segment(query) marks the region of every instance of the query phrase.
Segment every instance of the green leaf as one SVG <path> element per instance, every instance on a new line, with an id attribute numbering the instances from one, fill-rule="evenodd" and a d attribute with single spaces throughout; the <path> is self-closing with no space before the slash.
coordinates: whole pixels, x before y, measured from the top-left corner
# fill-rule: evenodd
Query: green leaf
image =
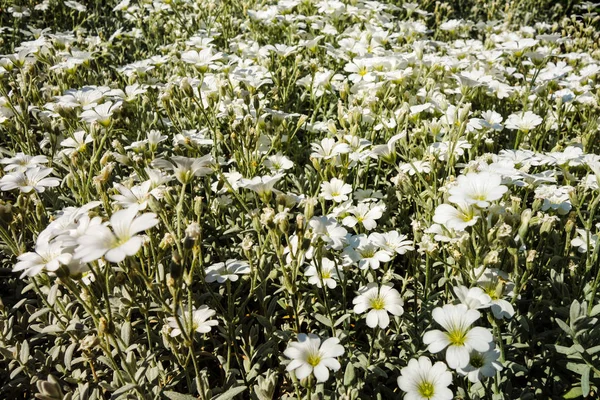
<path id="1" fill-rule="evenodd" d="M 562 330 L 572 337 L 576 336 L 575 335 L 572 329 L 563 321 L 557 318 L 556 317 L 556 322 Z"/>
<path id="2" fill-rule="evenodd" d="M 344 375 L 344 379 L 343 382 L 344 386 L 351 386 L 353 383 L 355 379 L 356 373 L 355 375 L 355 370 L 354 365 L 350 362 L 349 362 L 346 367 Z"/>
<path id="3" fill-rule="evenodd" d="M 590 371 L 591 369 L 589 365 L 586 365 L 584 370 L 581 376 L 581 381 L 582 395 L 585 397 L 589 395 L 590 389 Z"/>
<path id="4" fill-rule="evenodd" d="M 52 305 L 50 306 L 54 305 L 55 302 L 57 297 L 58 292 L 58 288 L 59 288 L 58 284 L 54 284 L 50 290 L 48 296 L 48 304 Z"/>
<path id="5" fill-rule="evenodd" d="M 134 383 L 130 383 L 123 386 L 116 390 L 113 394 L 113 396 L 117 396 L 123 393 L 125 393 L 133 389 L 138 385 Z"/>
<path id="6" fill-rule="evenodd" d="M 323 315 L 319 314 L 315 314 L 315 319 L 324 325 L 328 327 L 332 327 L 332 323 L 330 319 Z"/>
<path id="7" fill-rule="evenodd" d="M 347 313 L 342 316 L 335 321 L 334 326 L 336 327 L 342 323 L 345 320 L 351 316 L 351 314 Z"/>
<path id="8" fill-rule="evenodd" d="M 131 338 L 131 324 L 128 320 L 122 325 L 121 330 L 121 337 L 123 341 L 126 346 L 129 346 Z"/>
<path id="9" fill-rule="evenodd" d="M 46 307 L 44 307 L 35 312 L 36 313 L 31 314 L 29 318 L 28 317 L 28 322 L 30 323 L 37 320 L 40 317 L 46 314 L 50 311 L 50 308 Z"/>
<path id="10" fill-rule="evenodd" d="M 583 375 L 587 368 L 589 370 L 589 366 L 585 364 L 581 364 L 572 362 L 568 362 L 566 365 L 567 369 L 576 373 L 580 375 Z"/>
<path id="11" fill-rule="evenodd" d="M 248 388 L 245 386 L 238 386 L 240 387 L 235 387 L 230 389 L 218 396 L 213 399 L 214 400 L 228 400 L 232 399 L 239 394 L 245 391 Z"/>
<path id="12" fill-rule="evenodd" d="M 27 341 L 24 341 L 21 347 L 20 353 L 19 355 L 19 359 L 21 363 L 22 364 L 26 364 L 29 359 L 30 352 L 29 351 L 29 346 Z"/>
<path id="13" fill-rule="evenodd" d="M 571 303 L 569 314 L 571 324 L 572 323 L 579 317 L 581 309 L 579 302 L 575 300 Z"/>
<path id="14" fill-rule="evenodd" d="M 72 358 L 74 351 L 78 344 L 77 342 L 74 342 L 66 349 L 64 358 L 65 366 L 68 370 L 70 370 L 72 365 Z"/>
<path id="15" fill-rule="evenodd" d="M 172 400 L 197 400 L 198 398 L 194 396 L 188 394 L 184 394 L 173 391 L 167 391 L 162 393 L 169 399 Z"/>
<path id="16" fill-rule="evenodd" d="M 577 387 L 574 387 L 562 397 L 565 399 L 575 399 L 580 397 L 583 395 L 582 388 L 579 386 L 575 386 Z"/>

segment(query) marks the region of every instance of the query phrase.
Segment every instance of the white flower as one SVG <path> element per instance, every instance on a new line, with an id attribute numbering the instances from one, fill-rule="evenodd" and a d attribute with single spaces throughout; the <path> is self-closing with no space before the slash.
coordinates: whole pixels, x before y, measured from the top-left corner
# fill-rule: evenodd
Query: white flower
<path id="1" fill-rule="evenodd" d="M 407 251 L 413 251 L 414 249 L 412 241 L 407 239 L 407 236 L 400 233 L 396 231 L 391 231 L 383 233 L 371 233 L 369 236 L 369 240 L 376 245 L 385 250 L 393 254 L 394 252 L 401 255 L 406 254 Z"/>
<path id="2" fill-rule="evenodd" d="M 27 155 L 23 153 L 17 153 L 14 157 L 8 158 L 4 158 L 0 160 L 0 164 L 6 164 L 4 171 L 20 172 L 24 172 L 31 168 L 35 168 L 41 164 L 46 164 L 48 161 L 47 157 L 42 155 L 35 156 Z"/>
<path id="3" fill-rule="evenodd" d="M 536 114 L 530 111 L 519 114 L 511 114 L 507 119 L 505 124 L 506 128 L 514 130 L 518 130 L 527 132 L 533 129 L 542 123 L 543 119 Z"/>
<path id="4" fill-rule="evenodd" d="M 320 216 L 318 217 L 314 217 L 309 221 L 309 225 L 312 229 L 314 236 L 314 240 L 320 239 L 327 243 L 329 247 L 336 250 L 341 250 L 345 243 L 347 234 L 346 229 L 339 225 L 334 218 L 330 218 L 326 216 Z"/>
<path id="5" fill-rule="evenodd" d="M 406 367 L 401 370 L 401 375 L 398 377 L 397 382 L 400 389 L 406 392 L 405 400 L 450 400 L 454 397 L 452 392 L 448 387 L 452 382 L 452 375 L 443 362 L 439 361 L 432 365 L 431 361 L 426 357 L 422 356 L 417 360 L 411 359 Z"/>
<path id="6" fill-rule="evenodd" d="M 85 152 L 87 144 L 93 142 L 92 136 L 81 130 L 73 133 L 73 137 L 70 137 L 61 141 L 60 145 L 65 148 L 60 152 L 68 156 L 75 152 Z"/>
<path id="7" fill-rule="evenodd" d="M 229 259 L 225 262 L 216 263 L 206 268 L 206 274 L 205 281 L 209 283 L 217 281 L 219 283 L 223 283 L 228 280 L 234 282 L 240 279 L 238 275 L 249 274 L 250 272 L 250 268 L 247 262 L 233 259 Z"/>
<path id="8" fill-rule="evenodd" d="M 471 349 L 483 352 L 489 349 L 489 344 L 493 339 L 492 335 L 489 330 L 481 327 L 470 327 L 480 317 L 480 313 L 475 310 L 469 310 L 465 304 L 453 305 L 448 304 L 434 309 L 432 313 L 433 319 L 444 328 L 445 331 L 435 330 L 426 332 L 423 337 L 423 343 L 428 345 L 428 352 L 437 353 L 447 348 L 446 355 L 446 361 L 449 367 L 454 369 L 466 367 L 469 362 Z"/>
<path id="9" fill-rule="evenodd" d="M 344 248 L 343 255 L 350 263 L 358 262 L 359 269 L 365 269 L 370 268 L 374 270 L 379 268 L 381 262 L 385 263 L 391 261 L 391 253 L 386 250 L 380 248 L 375 244 L 365 235 L 361 234 L 352 237 L 349 241 L 349 245 Z"/>
<path id="10" fill-rule="evenodd" d="M 270 156 L 264 161 L 264 165 L 273 173 L 280 172 L 293 168 L 294 164 L 289 158 L 279 153 L 275 154 L 277 155 Z"/>
<path id="11" fill-rule="evenodd" d="M 337 178 L 333 178 L 330 182 L 323 182 L 321 185 L 321 191 L 320 196 L 326 200 L 332 200 L 337 203 L 339 203 L 348 200 L 348 194 L 352 193 L 352 186 Z"/>
<path id="12" fill-rule="evenodd" d="M 238 185 L 239 187 L 246 188 L 252 190 L 262 197 L 270 195 L 273 190 L 274 186 L 277 182 L 283 178 L 284 174 L 277 174 L 273 176 L 268 176 L 268 175 L 260 177 L 257 176 L 250 180 L 248 179 L 240 179 Z"/>
<path id="13" fill-rule="evenodd" d="M 357 223 L 361 223 L 366 230 L 371 230 L 377 227 L 377 220 L 381 218 L 385 209 L 385 205 L 378 205 L 367 203 L 360 203 L 355 207 L 353 207 L 348 211 L 354 215 L 347 216 L 342 220 L 342 224 L 349 227 L 354 227 Z"/>
<path id="14" fill-rule="evenodd" d="M 344 347 L 340 345 L 338 338 L 328 338 L 322 344 L 320 339 L 317 335 L 300 333 L 298 336 L 298 342 L 291 342 L 283 354 L 292 360 L 285 369 L 289 372 L 294 371 L 296 378 L 300 381 L 313 373 L 318 382 L 326 382 L 329 378 L 329 370 L 337 371 L 342 367 L 336 358 L 344 354 Z"/>
<path id="15" fill-rule="evenodd" d="M 436 209 L 433 217 L 433 221 L 444 226 L 449 229 L 460 231 L 464 231 L 467 227 L 475 225 L 479 219 L 477 208 L 467 205 L 465 205 L 454 207 L 448 204 L 441 204 Z"/>
<path id="16" fill-rule="evenodd" d="M 502 179 L 500 175 L 486 172 L 480 173 L 469 173 L 466 175 L 462 175 L 457 178 L 457 186 L 453 187 L 448 191 L 450 195 L 449 201 L 459 205 L 463 204 L 472 205 L 482 208 L 487 208 L 491 202 L 500 199 L 508 189 L 506 186 L 501 185 Z"/>
<path id="17" fill-rule="evenodd" d="M 468 288 L 464 286 L 461 285 L 454 287 L 454 292 L 462 304 L 466 305 L 470 309 L 478 309 L 487 308 L 491 306 L 491 297 L 487 294 L 479 287 Z"/>
<path id="18" fill-rule="evenodd" d="M 307 268 L 304 275 L 308 277 L 308 282 L 313 285 L 315 285 L 320 288 L 322 287 L 322 283 L 331 289 L 334 289 L 337 285 L 337 281 L 340 281 L 344 275 L 341 268 L 336 267 L 335 262 L 327 258 L 322 258 L 321 262 L 320 273 L 315 261 Z"/>
<path id="19" fill-rule="evenodd" d="M 127 208 L 133 205 L 137 205 L 140 212 L 146 208 L 148 199 L 150 194 L 151 181 L 149 180 L 134 186 L 131 189 L 121 184 L 115 182 L 114 186 L 119 192 L 119 194 L 110 196 L 112 199 L 116 201 L 117 204 L 125 208 Z"/>
<path id="20" fill-rule="evenodd" d="M 514 283 L 510 281 L 507 273 L 498 269 L 479 267 L 473 271 L 475 277 L 477 277 L 477 283 L 491 299 L 491 309 L 496 319 L 511 319 L 515 312 L 511 303 L 501 297 L 504 296 L 513 296 Z"/>
<path id="21" fill-rule="evenodd" d="M 72 258 L 72 254 L 65 252 L 65 248 L 58 242 L 49 243 L 39 240 L 35 248 L 35 252 L 24 253 L 16 258 L 20 261 L 14 265 L 13 271 L 16 272 L 23 271 L 20 277 L 30 276 L 31 277 L 37 275 L 42 271 L 54 272 L 59 269 L 60 266 L 69 264 Z"/>
<path id="22" fill-rule="evenodd" d="M 395 316 L 399 316 L 403 314 L 403 301 L 400 294 L 390 283 L 384 284 L 380 287 L 375 283 L 369 283 L 358 290 L 359 295 L 353 299 L 354 309 L 354 313 L 361 314 L 370 309 L 367 315 L 366 320 L 367 325 L 372 328 L 378 326 L 383 329 L 389 325 L 390 320 L 388 314 L 389 313 Z"/>
<path id="23" fill-rule="evenodd" d="M 86 231 L 86 234 L 78 238 L 77 242 L 79 246 L 75 250 L 74 258 L 79 259 L 83 262 L 90 262 L 98 259 L 103 256 L 107 261 L 117 263 L 123 261 L 126 256 L 131 256 L 136 254 L 142 245 L 143 240 L 141 236 L 136 236 L 135 234 L 146 230 L 158 224 L 155 213 L 146 213 L 136 217 L 137 213 L 139 209 L 135 204 L 126 209 L 118 211 L 111 216 L 110 223 L 113 228 L 114 233 L 105 225 L 94 226 L 94 229 Z"/>
<path id="24" fill-rule="evenodd" d="M 535 189 L 535 198 L 539 199 L 543 199 L 542 211 L 552 210 L 557 212 L 560 215 L 566 215 L 572 208 L 570 201 L 569 193 L 573 191 L 573 187 L 569 186 L 541 185 Z"/>
<path id="25" fill-rule="evenodd" d="M 323 138 L 320 143 L 312 143 L 311 147 L 313 151 L 310 156 L 311 158 L 322 159 L 328 160 L 342 154 L 351 152 L 351 147 L 345 143 L 336 142 L 334 138 Z"/>
<path id="26" fill-rule="evenodd" d="M 177 180 L 181 183 L 189 183 L 193 177 L 199 177 L 206 176 L 213 172 L 212 167 L 214 163 L 214 157 L 210 154 L 208 154 L 199 158 L 189 158 L 181 156 L 173 156 L 170 161 L 162 159 L 156 159 L 152 162 L 152 166 L 167 169 L 173 171 Z"/>
<path id="27" fill-rule="evenodd" d="M 83 111 L 80 116 L 81 120 L 90 123 L 96 122 L 102 126 L 107 127 L 110 125 L 114 112 L 120 109 L 122 103 L 115 103 L 108 101 L 91 109 Z"/>
<path id="28" fill-rule="evenodd" d="M 576 229 L 578 237 L 571 240 L 571 245 L 578 248 L 578 252 L 585 253 L 589 250 L 594 251 L 599 242 L 599 238 L 597 234 L 592 235 L 590 232 L 589 237 L 589 242 L 588 239 L 588 232 L 583 229 Z"/>
<path id="29" fill-rule="evenodd" d="M 181 335 L 182 332 L 180 326 L 184 328 L 191 336 L 193 332 L 204 333 L 209 333 L 212 327 L 218 325 L 218 321 L 209 319 L 217 313 L 204 304 L 198 308 L 192 311 L 192 325 L 189 326 L 190 317 L 189 312 L 179 308 L 177 316 L 167 318 L 167 324 L 171 329 L 170 336 L 175 337 Z"/>
<path id="30" fill-rule="evenodd" d="M 18 188 L 22 193 L 28 193 L 34 190 L 39 193 L 45 192 L 46 187 L 57 187 L 60 183 L 60 179 L 51 177 L 47 178 L 45 177 L 54 171 L 52 168 L 33 167 L 28 169 L 24 172 L 16 172 L 5 175 L 0 180 L 0 190 L 6 191 Z"/>
<path id="31" fill-rule="evenodd" d="M 501 353 L 496 349 L 494 344 L 492 342 L 491 348 L 483 353 L 475 350 L 471 351 L 468 365 L 463 368 L 457 368 L 457 372 L 467 377 L 472 383 L 479 382 L 484 377 L 491 377 L 495 376 L 497 371 L 501 371 L 503 368 L 501 364 L 497 361 Z"/>

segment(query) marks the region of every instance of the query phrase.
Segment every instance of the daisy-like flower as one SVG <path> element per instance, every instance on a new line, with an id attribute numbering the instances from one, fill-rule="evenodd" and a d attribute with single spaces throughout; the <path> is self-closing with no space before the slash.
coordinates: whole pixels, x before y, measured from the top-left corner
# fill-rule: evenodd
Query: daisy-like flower
<path id="1" fill-rule="evenodd" d="M 449 201 L 459 205 L 463 204 L 472 205 L 482 208 L 488 208 L 491 202 L 500 199 L 508 189 L 505 185 L 501 185 L 502 179 L 500 175 L 486 172 L 480 173 L 470 173 L 457 177 L 457 186 L 453 187 L 449 190 Z"/>
<path id="2" fill-rule="evenodd" d="M 57 187 L 60 183 L 60 179 L 51 177 L 46 178 L 54 170 L 51 168 L 32 167 L 23 172 L 17 172 L 5 175 L 0 180 L 0 190 L 5 191 L 12 190 L 17 188 L 24 193 L 28 193 L 34 190 L 39 193 L 44 192 L 47 187 Z"/>
<path id="3" fill-rule="evenodd" d="M 261 198 L 265 198 L 269 196 L 274 189 L 275 184 L 283 178 L 284 174 L 280 173 L 273 176 L 265 175 L 267 176 L 258 177 L 258 176 L 251 179 L 240 179 L 238 185 L 240 187 L 249 189 L 257 193 Z"/>
<path id="4" fill-rule="evenodd" d="M 467 227 L 475 225 L 479 218 L 477 209 L 469 205 L 464 205 L 456 207 L 448 204 L 441 204 L 436 209 L 433 217 L 433 221 L 444 226 L 449 229 L 460 231 L 464 231 Z"/>
<path id="5" fill-rule="evenodd" d="M 92 136 L 81 130 L 73 133 L 73 136 L 63 140 L 60 144 L 63 148 L 60 152 L 68 156 L 75 152 L 85 152 L 87 144 L 93 142 Z"/>
<path id="6" fill-rule="evenodd" d="M 205 281 L 209 283 L 215 282 L 222 283 L 226 282 L 227 280 L 234 282 L 239 279 L 239 275 L 248 274 L 250 273 L 250 268 L 248 262 L 233 259 L 229 259 L 224 262 L 216 263 L 206 268 L 206 274 Z"/>
<path id="7" fill-rule="evenodd" d="M 149 180 L 130 188 L 118 183 L 114 184 L 115 189 L 118 190 L 119 194 L 110 196 L 112 199 L 116 201 L 117 204 L 125 208 L 129 207 L 133 205 L 137 205 L 140 211 L 144 210 L 147 206 L 147 202 L 151 191 L 151 181 Z"/>
<path id="8" fill-rule="evenodd" d="M 272 156 L 270 156 L 264 161 L 264 165 L 273 173 L 282 172 L 289 169 L 293 168 L 294 164 L 291 160 L 282 154 L 279 153 Z"/>
<path id="9" fill-rule="evenodd" d="M 463 368 L 458 368 L 457 372 L 462 375 L 467 377 L 473 383 L 479 382 L 482 378 L 495 376 L 497 371 L 501 371 L 503 368 L 501 364 L 497 361 L 501 353 L 496 349 L 493 343 L 488 350 L 484 352 L 474 351 L 476 350 L 471 351 L 468 365 Z"/>
<path id="10" fill-rule="evenodd" d="M 112 121 L 112 117 L 115 112 L 120 109 L 122 103 L 115 103 L 108 101 L 91 109 L 83 111 L 80 116 L 81 120 L 90 123 L 96 122 L 104 127 L 108 127 Z"/>
<path id="11" fill-rule="evenodd" d="M 363 203 L 358 204 L 356 207 L 352 207 L 349 211 L 352 215 L 347 216 L 342 220 L 342 224 L 349 227 L 354 227 L 357 223 L 361 223 L 366 230 L 371 230 L 377 227 L 377 220 L 381 218 L 385 209 L 385 205 L 378 205 L 370 203 Z"/>
<path id="12" fill-rule="evenodd" d="M 17 153 L 14 157 L 8 158 L 4 158 L 0 160 L 0 164 L 5 164 L 4 171 L 20 172 L 24 172 L 33 167 L 39 166 L 40 164 L 44 164 L 48 162 L 47 157 L 42 155 L 35 156 L 27 155 L 23 153 Z"/>
<path id="13" fill-rule="evenodd" d="M 479 309 L 486 308 L 490 307 L 491 303 L 491 297 L 487 294 L 479 287 L 468 288 L 464 286 L 460 285 L 453 288 L 456 295 L 459 300 L 470 309 Z"/>
<path id="14" fill-rule="evenodd" d="M 542 118 L 536 114 L 528 110 L 527 112 L 519 114 L 511 114 L 507 119 L 505 124 L 506 128 L 513 130 L 518 130 L 526 132 L 532 130 L 543 122 Z"/>
<path id="15" fill-rule="evenodd" d="M 376 245 L 385 250 L 391 253 L 396 253 L 401 255 L 406 254 L 406 252 L 414 250 L 413 242 L 407 239 L 407 236 L 400 233 L 396 231 L 390 231 L 383 233 L 371 233 L 369 236 L 369 240 Z"/>
<path id="16" fill-rule="evenodd" d="M 432 365 L 431 361 L 427 357 L 421 356 L 418 360 L 412 359 L 409 361 L 408 366 L 403 368 L 400 375 L 397 380 L 400 389 L 406 392 L 405 400 L 450 400 L 454 397 L 452 392 L 448 387 L 452 382 L 452 375 L 443 362 L 439 361 Z"/>
<path id="17" fill-rule="evenodd" d="M 328 160 L 329 159 L 334 158 L 341 154 L 348 153 L 351 151 L 351 147 L 347 143 L 343 143 L 337 142 L 332 138 L 323 138 L 320 143 L 312 143 L 311 147 L 313 151 L 310 156 L 311 158 Z"/>
<path id="18" fill-rule="evenodd" d="M 184 311 L 181 307 L 178 310 L 177 316 L 167 318 L 167 325 L 171 328 L 170 335 L 172 337 L 180 336 L 182 332 L 180 326 L 184 328 L 191 336 L 193 332 L 204 333 L 210 332 L 211 328 L 218 325 L 218 321 L 210 318 L 217 314 L 214 310 L 205 305 L 203 305 L 192 311 L 192 325 L 189 326 L 190 316 L 188 310 Z"/>
<path id="19" fill-rule="evenodd" d="M 152 162 L 152 166 L 169 170 L 173 170 L 176 178 L 180 183 L 185 184 L 190 182 L 195 177 L 206 176 L 213 172 L 212 167 L 214 163 L 214 157 L 210 154 L 208 154 L 199 158 L 191 158 L 180 156 L 171 157 L 171 162 L 163 159 L 156 159 Z"/>
<path id="20" fill-rule="evenodd" d="M 348 194 L 352 193 L 352 186 L 337 178 L 333 178 L 328 182 L 323 182 L 321 185 L 321 191 L 320 196 L 326 200 L 332 200 L 337 203 L 340 203 L 344 201 L 348 200 Z"/>
<path id="21" fill-rule="evenodd" d="M 318 217 L 314 217 L 309 221 L 309 225 L 312 229 L 314 235 L 313 240 L 320 239 L 327 243 L 327 246 L 335 250 L 341 250 L 346 242 L 347 230 L 338 224 L 334 218 L 330 218 L 326 216 L 320 216 Z"/>
<path id="22" fill-rule="evenodd" d="M 34 252 L 25 253 L 19 256 L 18 257 L 19 262 L 15 264 L 13 271 L 18 272 L 22 271 L 21 278 L 28 276 L 33 276 L 37 275 L 44 270 L 51 272 L 58 270 L 60 266 L 69 264 L 72 258 L 72 254 L 66 252 L 63 246 L 58 242 L 49 243 L 42 241 L 41 244 L 39 239 Z"/>
<path id="23" fill-rule="evenodd" d="M 343 346 L 339 344 L 339 338 L 328 338 L 322 344 L 320 338 L 314 334 L 308 334 L 300 333 L 298 336 L 298 342 L 291 342 L 283 354 L 292 360 L 285 369 L 289 372 L 294 371 L 296 378 L 300 380 L 307 378 L 312 372 L 319 383 L 329 380 L 329 370 L 336 371 L 342 367 L 336 358 L 343 355 L 345 351 Z"/>
<path id="24" fill-rule="evenodd" d="M 578 248 L 578 252 L 585 253 L 589 250 L 594 251 L 599 242 L 599 238 L 598 234 L 589 234 L 589 238 L 587 230 L 582 229 L 576 229 L 577 237 L 571 240 L 571 245 Z"/>
<path id="25" fill-rule="evenodd" d="M 391 261 L 391 254 L 386 250 L 380 248 L 375 244 L 365 235 L 361 234 L 352 237 L 349 241 L 349 245 L 344 248 L 343 255 L 350 263 L 358 262 L 359 269 L 365 269 L 370 268 L 375 270 L 379 268 L 381 262 L 385 263 Z"/>
<path id="26" fill-rule="evenodd" d="M 491 300 L 491 311 L 496 319 L 510 319 L 514 315 L 515 311 L 511 303 L 504 299 L 503 296 L 513 296 L 514 283 L 510 281 L 507 273 L 498 269 L 492 268 L 485 268 L 482 273 L 483 266 L 477 268 L 473 271 L 475 276 L 477 277 L 477 285 L 482 288 L 484 292 L 490 296 Z"/>
<path id="27" fill-rule="evenodd" d="M 306 270 L 304 275 L 308 277 L 308 282 L 313 285 L 315 285 L 320 289 L 324 283 L 328 288 L 332 289 L 336 288 L 337 282 L 343 279 L 344 275 L 341 268 L 336 268 L 335 262 L 327 258 L 322 258 L 321 263 L 320 274 L 318 268 L 314 261 Z"/>
<path id="28" fill-rule="evenodd" d="M 467 306 L 463 304 L 455 305 L 448 304 L 434 309 L 432 313 L 433 319 L 444 328 L 445 331 L 435 330 L 426 332 L 423 337 L 423 343 L 428 345 L 428 352 L 437 353 L 447 348 L 446 355 L 446 361 L 449 367 L 455 369 L 460 368 L 464 368 L 469 364 L 470 354 L 472 350 L 483 352 L 489 349 L 489 344 L 493 339 L 492 335 L 489 330 L 482 327 L 472 327 L 471 325 L 480 317 L 480 313 L 475 310 L 469 310 Z"/>
<path id="29" fill-rule="evenodd" d="M 78 238 L 77 242 L 79 246 L 75 250 L 74 258 L 79 259 L 85 263 L 96 260 L 103 256 L 107 261 L 117 263 L 123 261 L 125 257 L 135 255 L 139 250 L 143 242 L 143 238 L 136 234 L 155 226 L 159 222 L 154 213 L 146 213 L 136 217 L 139 210 L 138 205 L 133 205 L 126 209 L 118 211 L 113 214 L 110 220 L 114 233 L 105 225 L 95 225 L 93 230 L 88 230 L 85 235 Z"/>
<path id="30" fill-rule="evenodd" d="M 368 310 L 370 310 L 367 314 L 366 321 L 367 325 L 372 328 L 378 326 L 383 329 L 389 325 L 390 320 L 388 314 L 389 313 L 395 316 L 399 316 L 403 314 L 403 301 L 399 292 L 393 288 L 393 285 L 388 283 L 379 287 L 377 283 L 369 283 L 358 290 L 359 295 L 353 299 L 354 309 L 354 313 L 361 314 Z"/>

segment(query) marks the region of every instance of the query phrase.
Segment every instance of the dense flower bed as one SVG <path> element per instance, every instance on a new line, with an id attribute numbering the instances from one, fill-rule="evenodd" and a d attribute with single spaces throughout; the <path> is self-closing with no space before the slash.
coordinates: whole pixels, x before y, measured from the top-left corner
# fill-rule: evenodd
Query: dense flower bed
<path id="1" fill-rule="evenodd" d="M 119 2 L 23 1 L 3 7 L 0 71 L 0 398 L 58 399 L 393 399 L 475 399 L 596 398 L 600 384 L 600 215 L 600 6 L 579 2 L 500 1 L 426 2 L 339 0 L 124 0 Z"/>

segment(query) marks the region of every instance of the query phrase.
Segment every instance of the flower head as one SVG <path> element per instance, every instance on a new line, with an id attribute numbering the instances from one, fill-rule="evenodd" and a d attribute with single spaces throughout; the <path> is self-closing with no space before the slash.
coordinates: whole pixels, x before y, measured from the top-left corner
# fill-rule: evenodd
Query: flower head
<path id="1" fill-rule="evenodd" d="M 483 352 L 489 349 L 489 343 L 493 340 L 492 335 L 487 329 L 480 327 L 472 327 L 472 324 L 480 317 L 480 313 L 475 310 L 470 310 L 463 304 L 457 305 L 446 305 L 434 309 L 432 313 L 433 319 L 444 328 L 444 331 L 434 330 L 426 332 L 423 337 L 423 342 L 428 345 L 428 352 L 437 353 L 447 348 L 446 355 L 446 363 L 453 369 L 466 367 L 469 362 L 469 358 L 471 350 L 475 350 Z"/>
<path id="2" fill-rule="evenodd" d="M 340 345 L 338 338 L 328 338 L 323 343 L 317 335 L 300 333 L 298 336 L 298 342 L 291 342 L 283 354 L 292 360 L 286 368 L 289 372 L 294 371 L 297 379 L 301 380 L 313 373 L 318 382 L 324 382 L 328 380 L 329 376 L 329 370 L 337 371 L 342 367 L 336 358 L 344 354 L 344 347 Z"/>
<path id="3" fill-rule="evenodd" d="M 384 284 L 380 287 L 375 283 L 370 283 L 359 289 L 359 295 L 353 301 L 355 313 L 360 314 L 370 309 L 367 315 L 366 322 L 369 327 L 374 328 L 378 326 L 383 329 L 387 327 L 390 321 L 388 314 L 389 313 L 395 316 L 399 316 L 403 314 L 403 301 L 398 291 L 393 288 L 392 284 Z"/>
<path id="4" fill-rule="evenodd" d="M 418 360 L 412 359 L 409 361 L 408 366 L 403 368 L 397 381 L 400 389 L 407 393 L 404 399 L 417 400 L 451 400 L 453 397 L 453 393 L 448 387 L 452 382 L 452 375 L 444 363 L 439 361 L 432 365 L 431 361 L 427 357 L 421 356 Z"/>

